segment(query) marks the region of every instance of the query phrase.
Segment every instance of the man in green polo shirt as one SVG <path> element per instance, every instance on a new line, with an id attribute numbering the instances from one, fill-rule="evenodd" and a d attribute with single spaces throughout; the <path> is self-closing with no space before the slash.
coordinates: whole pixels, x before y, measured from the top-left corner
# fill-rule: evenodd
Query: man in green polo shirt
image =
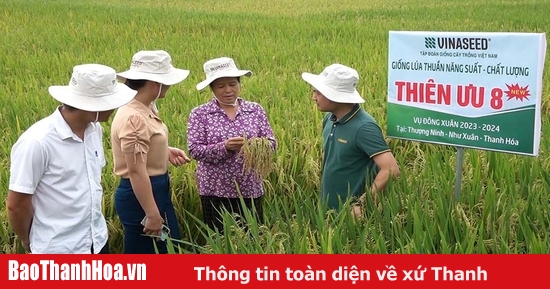
<path id="1" fill-rule="evenodd" d="M 323 141 L 324 155 L 322 171 L 322 201 L 327 202 L 329 209 L 338 209 L 340 205 L 352 198 L 360 198 L 368 188 L 375 198 L 377 193 L 385 188 L 391 176 L 397 177 L 400 173 L 397 163 L 384 138 L 381 130 L 377 123 L 359 104 L 365 102 L 356 89 L 359 77 L 356 70 L 341 64 L 332 64 L 327 67 L 318 75 L 305 72 L 301 77 L 313 87 L 313 99 L 320 111 L 327 112 L 323 120 Z M 357 216 L 363 214 L 359 204 L 353 206 L 352 213 Z"/>

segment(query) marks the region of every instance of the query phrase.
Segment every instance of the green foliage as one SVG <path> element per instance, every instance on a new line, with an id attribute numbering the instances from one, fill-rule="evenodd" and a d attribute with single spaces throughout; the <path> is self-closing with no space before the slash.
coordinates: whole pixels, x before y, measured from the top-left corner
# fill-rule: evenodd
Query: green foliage
<path id="1" fill-rule="evenodd" d="M 160 114 L 170 128 L 170 145 L 186 149 L 186 129 L 188 113 L 194 107 L 211 99 L 210 92 L 196 90 L 195 85 L 205 77 L 201 65 L 210 58 L 225 56 L 233 57 L 240 68 L 253 70 L 254 75 L 242 81 L 242 97 L 258 102 L 266 109 L 278 141 L 271 172 L 265 182 L 267 192 L 264 205 L 265 224 L 258 226 L 250 215 L 245 216 L 249 224 L 247 231 L 232 215 L 225 214 L 226 235 L 220 236 L 207 229 L 202 222 L 195 180 L 195 163 L 179 168 L 170 168 L 173 188 L 173 198 L 183 234 L 183 240 L 170 240 L 174 253 L 550 253 L 550 182 L 549 135 L 548 90 L 550 80 L 546 73 L 543 80 L 543 120 L 541 154 L 536 158 L 472 150 L 465 151 L 461 200 L 453 201 L 456 153 L 451 147 L 396 140 L 388 141 L 401 167 L 402 174 L 379 199 L 379 205 L 369 204 L 364 218 L 353 219 L 347 208 L 338 213 L 321 209 L 318 203 L 322 149 L 320 140 L 322 115 L 311 100 L 311 89 L 299 76 L 304 71 L 318 73 L 329 64 L 339 62 L 356 68 L 361 76 L 358 89 L 366 100 L 364 107 L 386 129 L 386 115 L 388 30 L 544 32 L 550 22 L 545 12 L 550 10 L 550 0 L 502 0 L 494 1 L 460 0 L 439 1 L 431 0 L 367 1 L 291 0 L 271 1 L 236 0 L 222 4 L 214 0 L 77 1 L 61 0 L 44 1 L 6 0 L 0 2 L 0 49 L 0 97 L 4 105 L 0 109 L 1 132 L 0 137 L 0 185 L 7 191 L 9 179 L 9 157 L 11 146 L 23 130 L 55 109 L 56 103 L 48 94 L 47 86 L 68 83 L 73 65 L 94 62 L 109 65 L 119 71 L 127 69 L 133 54 L 142 49 L 164 49 L 172 55 L 174 66 L 191 70 L 191 75 L 182 83 L 171 87 L 165 99 L 159 101 Z M 122 252 L 122 227 L 115 213 L 113 195 L 118 183 L 112 172 L 112 159 L 108 135 L 110 123 L 105 123 L 105 144 L 108 164 L 104 172 L 104 212 L 108 221 L 111 251 Z M 3 201 L 0 205 L 0 253 L 22 252 L 7 220 L 7 209 Z"/>

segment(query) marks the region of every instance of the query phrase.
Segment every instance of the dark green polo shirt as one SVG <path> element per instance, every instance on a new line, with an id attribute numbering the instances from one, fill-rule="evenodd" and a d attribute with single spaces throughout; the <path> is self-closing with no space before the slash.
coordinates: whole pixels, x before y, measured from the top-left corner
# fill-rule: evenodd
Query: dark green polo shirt
<path id="1" fill-rule="evenodd" d="M 365 191 L 366 187 L 370 187 L 379 169 L 372 158 L 372 157 L 390 150 L 377 123 L 378 122 L 357 104 L 350 112 L 337 122 L 333 113 L 327 113 L 323 120 L 323 137 L 324 155 L 322 175 L 322 201 L 327 202 L 329 208 L 338 209 L 340 202 L 344 202 L 351 196 L 361 196 Z"/>

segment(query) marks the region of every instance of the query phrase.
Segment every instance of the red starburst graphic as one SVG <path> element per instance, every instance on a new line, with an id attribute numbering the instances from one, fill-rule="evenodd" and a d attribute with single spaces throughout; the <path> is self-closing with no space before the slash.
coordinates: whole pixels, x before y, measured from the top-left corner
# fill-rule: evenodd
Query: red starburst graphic
<path id="1" fill-rule="evenodd" d="M 508 98 L 508 100 L 515 98 L 515 99 L 523 102 L 524 98 L 526 101 L 530 95 L 528 88 L 528 85 L 524 87 L 520 87 L 520 85 L 516 83 L 517 84 L 510 85 L 506 84 L 508 90 L 506 91 L 505 92 Z"/>

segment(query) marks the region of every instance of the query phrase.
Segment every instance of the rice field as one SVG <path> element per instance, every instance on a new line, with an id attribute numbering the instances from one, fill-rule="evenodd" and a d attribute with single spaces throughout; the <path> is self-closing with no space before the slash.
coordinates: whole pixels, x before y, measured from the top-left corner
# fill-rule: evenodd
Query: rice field
<path id="1" fill-rule="evenodd" d="M 163 49 L 171 53 L 174 66 L 192 70 L 189 78 L 169 90 L 166 98 L 158 103 L 160 113 L 170 130 L 170 145 L 186 149 L 186 125 L 191 108 L 210 100 L 209 90 L 197 91 L 194 86 L 205 77 L 201 65 L 208 59 L 223 56 L 233 57 L 239 67 L 252 70 L 255 75 L 242 81 L 242 97 L 263 104 L 279 142 L 265 182 L 267 190 L 264 206 L 265 224 L 252 227 L 246 231 L 239 228 L 232 216 L 226 215 L 226 236 L 211 236 L 202 223 L 194 173 L 196 164 L 170 169 L 174 202 L 183 234 L 182 247 L 174 253 L 533 253 L 550 253 L 550 162 L 549 67 L 546 63 L 543 82 L 542 133 L 540 157 L 530 157 L 466 149 L 464 156 L 461 197 L 454 200 L 456 152 L 453 147 L 390 139 L 389 144 L 401 167 L 401 175 L 378 199 L 378 206 L 369 201 L 366 217 L 355 221 L 346 209 L 339 213 L 318 209 L 321 160 L 321 114 L 311 99 L 311 89 L 299 76 L 304 71 L 318 73 L 327 65 L 338 62 L 356 68 L 361 77 L 357 88 L 366 100 L 364 107 L 379 123 L 385 132 L 386 119 L 388 30 L 543 32 L 550 26 L 550 0 L 447 0 L 375 0 L 369 1 L 289 0 L 269 1 L 249 0 L 223 1 L 209 0 L 95 0 L 53 0 L 49 1 L 3 0 L 0 4 L 0 98 L 3 104 L 0 108 L 0 172 L 1 198 L 5 199 L 8 187 L 11 146 L 25 129 L 54 110 L 57 104 L 47 93 L 48 86 L 67 83 L 74 65 L 85 63 L 104 63 L 119 71 L 126 70 L 133 54 L 139 50 Z M 112 158 L 108 135 L 110 123 L 104 123 L 108 164 L 104 172 L 104 212 L 108 222 L 111 252 L 122 252 L 122 227 L 115 213 L 113 195 L 118 179 L 112 174 Z M 3 201 L 0 205 L 0 253 L 16 253 L 22 250 L 7 221 L 7 211 Z"/>

